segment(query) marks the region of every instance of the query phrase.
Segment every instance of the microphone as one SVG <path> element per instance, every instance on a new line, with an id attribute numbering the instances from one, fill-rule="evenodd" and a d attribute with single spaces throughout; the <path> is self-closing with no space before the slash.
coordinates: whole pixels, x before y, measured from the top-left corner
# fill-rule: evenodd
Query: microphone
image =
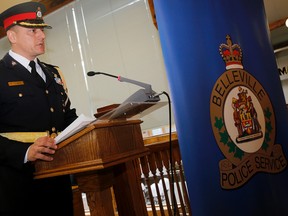
<path id="1" fill-rule="evenodd" d="M 92 76 L 101 74 L 112 77 L 117 78 L 119 78 L 117 76 L 102 72 L 98 72 L 90 71 L 86 74 L 89 76 Z"/>
<path id="2" fill-rule="evenodd" d="M 118 81 L 123 82 L 131 83 L 132 84 L 137 85 L 144 88 L 145 89 L 140 89 L 133 94 L 124 101 L 124 103 L 127 102 L 156 102 L 160 101 L 160 99 L 159 94 L 156 94 L 156 92 L 152 90 L 152 88 L 150 84 L 145 83 L 134 80 L 119 76 L 117 76 L 102 72 L 98 72 L 90 71 L 86 74 L 89 76 L 100 75 L 104 75 L 112 77 L 118 79 Z"/>

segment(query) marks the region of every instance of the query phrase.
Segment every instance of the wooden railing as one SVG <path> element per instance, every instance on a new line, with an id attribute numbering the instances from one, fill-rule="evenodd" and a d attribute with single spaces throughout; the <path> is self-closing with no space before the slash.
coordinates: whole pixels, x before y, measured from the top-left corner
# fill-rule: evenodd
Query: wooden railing
<path id="1" fill-rule="evenodd" d="M 144 199 L 146 203 L 148 216 L 181 216 L 192 215 L 190 205 L 182 162 L 178 141 L 176 132 L 172 136 L 171 146 L 170 147 L 169 135 L 154 136 L 144 139 L 144 144 L 149 150 L 148 154 L 138 159 L 134 160 L 134 165 L 138 167 L 142 178 L 137 180 L 142 187 Z M 74 198 L 75 216 L 84 216 L 83 205 L 79 198 L 80 194 L 77 195 L 77 189 L 74 190 Z M 118 215 L 115 200 L 113 200 L 114 210 L 115 215 Z M 86 215 L 89 215 L 89 210 L 85 209 Z M 172 167 L 170 163 L 171 161 L 170 156 L 172 155 Z"/>
<path id="2" fill-rule="evenodd" d="M 181 156 L 177 136 L 174 132 L 172 135 L 171 147 L 169 140 L 169 135 L 156 136 L 144 139 L 144 144 L 149 150 L 149 154 L 140 158 L 140 164 L 142 172 L 142 187 L 149 215 L 157 216 L 158 215 L 167 215 L 171 216 L 178 215 L 191 215 L 190 204 L 185 179 Z M 171 160 L 173 165 L 171 167 Z"/>

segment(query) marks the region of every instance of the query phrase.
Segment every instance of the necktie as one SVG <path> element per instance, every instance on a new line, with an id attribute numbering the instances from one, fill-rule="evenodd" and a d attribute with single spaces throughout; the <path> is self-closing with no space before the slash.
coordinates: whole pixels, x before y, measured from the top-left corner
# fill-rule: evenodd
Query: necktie
<path id="1" fill-rule="evenodd" d="M 32 70 L 31 71 L 32 76 L 36 78 L 34 79 L 37 79 L 38 82 L 43 84 L 44 82 L 43 78 L 40 76 L 36 70 L 36 66 L 34 61 L 30 61 L 29 66 L 30 66 Z"/>

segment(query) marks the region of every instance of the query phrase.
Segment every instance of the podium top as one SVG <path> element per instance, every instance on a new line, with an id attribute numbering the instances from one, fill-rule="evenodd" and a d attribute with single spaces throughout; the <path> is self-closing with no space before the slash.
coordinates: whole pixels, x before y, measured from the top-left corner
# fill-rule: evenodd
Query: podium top
<path id="1" fill-rule="evenodd" d="M 141 118 L 162 107 L 166 105 L 169 102 L 125 102 L 127 103 L 123 103 L 120 105 L 111 105 L 112 110 L 98 117 L 98 120 L 105 120 L 124 119 L 128 119 L 134 117 Z M 97 117 L 97 114 L 95 114 L 95 117 Z"/>

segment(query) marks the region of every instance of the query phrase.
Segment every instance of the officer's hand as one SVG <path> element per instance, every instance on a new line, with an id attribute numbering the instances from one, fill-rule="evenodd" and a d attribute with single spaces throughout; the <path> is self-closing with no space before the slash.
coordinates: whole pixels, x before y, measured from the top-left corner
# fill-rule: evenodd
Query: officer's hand
<path id="1" fill-rule="evenodd" d="M 28 161 L 35 161 L 38 159 L 44 160 L 45 161 L 52 161 L 53 159 L 52 155 L 54 154 L 56 149 L 57 149 L 57 145 L 55 143 L 54 139 L 47 136 L 43 137 L 41 137 L 36 140 L 29 148 L 27 157 Z"/>

